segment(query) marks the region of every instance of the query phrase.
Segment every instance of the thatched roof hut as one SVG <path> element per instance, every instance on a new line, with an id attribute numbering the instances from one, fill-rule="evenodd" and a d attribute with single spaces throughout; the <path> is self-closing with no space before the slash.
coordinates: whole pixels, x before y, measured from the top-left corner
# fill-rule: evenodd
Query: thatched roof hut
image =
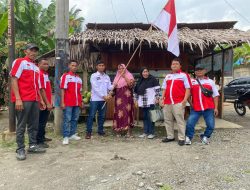
<path id="1" fill-rule="evenodd" d="M 167 45 L 167 35 L 161 31 L 154 28 L 149 32 L 150 24 L 134 23 L 122 23 L 118 24 L 108 23 L 101 24 L 93 23 L 88 23 L 85 31 L 71 36 L 69 37 L 70 47 L 70 57 L 74 59 L 85 60 L 84 63 L 85 67 L 89 68 L 93 67 L 93 62 L 97 58 L 97 54 L 94 59 L 90 54 L 89 50 L 89 46 L 93 47 L 99 51 L 112 47 L 116 47 L 116 49 L 124 50 L 126 49 L 131 53 L 142 38 L 144 47 L 159 49 L 165 49 Z M 226 22 L 198 23 L 178 23 L 178 34 L 180 42 L 180 48 L 181 52 L 185 52 L 194 56 L 194 59 L 204 56 L 211 53 L 217 44 L 228 44 L 231 46 L 235 46 L 239 45 L 243 42 L 250 42 L 250 33 L 242 31 L 233 28 L 236 23 L 235 21 L 230 21 Z"/>

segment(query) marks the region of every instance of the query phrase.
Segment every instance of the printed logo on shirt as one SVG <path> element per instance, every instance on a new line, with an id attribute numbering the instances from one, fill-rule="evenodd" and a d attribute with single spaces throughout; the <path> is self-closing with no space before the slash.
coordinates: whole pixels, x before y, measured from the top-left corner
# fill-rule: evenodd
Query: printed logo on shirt
<path id="1" fill-rule="evenodd" d="M 102 78 L 98 77 L 97 76 L 97 80 L 100 80 Z"/>

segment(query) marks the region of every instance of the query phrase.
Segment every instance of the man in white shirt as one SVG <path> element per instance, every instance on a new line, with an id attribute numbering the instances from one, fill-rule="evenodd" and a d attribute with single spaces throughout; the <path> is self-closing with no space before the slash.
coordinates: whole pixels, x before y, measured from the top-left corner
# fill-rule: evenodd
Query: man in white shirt
<path id="1" fill-rule="evenodd" d="M 105 66 L 104 62 L 99 60 L 98 62 L 97 60 L 96 66 L 97 72 L 96 72 L 92 74 L 90 79 L 91 87 L 91 96 L 90 105 L 89 116 L 87 122 L 87 124 L 86 139 L 90 139 L 91 137 L 92 132 L 93 120 L 95 117 L 97 110 L 98 112 L 98 134 L 101 136 L 105 135 L 105 133 L 103 128 L 104 120 L 105 122 L 106 105 L 104 106 L 105 102 L 109 100 L 112 97 L 109 95 L 109 91 L 113 89 L 113 85 L 111 85 L 110 77 L 104 72 L 105 70 Z"/>

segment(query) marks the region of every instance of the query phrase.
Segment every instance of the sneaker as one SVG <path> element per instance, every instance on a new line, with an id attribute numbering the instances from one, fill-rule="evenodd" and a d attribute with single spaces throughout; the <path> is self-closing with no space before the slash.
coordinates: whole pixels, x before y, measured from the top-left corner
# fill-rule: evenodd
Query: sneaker
<path id="1" fill-rule="evenodd" d="M 80 137 L 75 134 L 73 135 L 70 137 L 69 136 L 69 140 L 76 140 L 77 141 L 81 139 L 81 137 Z"/>
<path id="2" fill-rule="evenodd" d="M 178 145 L 182 146 L 185 145 L 185 140 L 179 140 L 178 143 Z"/>
<path id="3" fill-rule="evenodd" d="M 143 138 L 147 137 L 147 134 L 143 133 L 142 135 L 139 135 L 139 138 Z"/>
<path id="4" fill-rule="evenodd" d="M 49 145 L 46 143 L 39 143 L 38 146 L 42 148 L 49 148 Z"/>
<path id="5" fill-rule="evenodd" d="M 147 136 L 148 139 L 152 139 L 156 136 L 152 134 L 151 134 Z"/>
<path id="6" fill-rule="evenodd" d="M 162 142 L 165 143 L 170 142 L 176 140 L 174 138 L 172 139 L 168 139 L 167 137 L 163 139 Z"/>
<path id="7" fill-rule="evenodd" d="M 62 144 L 64 145 L 68 145 L 69 143 L 69 138 L 68 137 L 64 137 L 63 140 Z"/>
<path id="8" fill-rule="evenodd" d="M 202 144 L 207 145 L 209 145 L 210 144 L 209 139 L 205 136 L 203 136 L 201 140 Z"/>
<path id="9" fill-rule="evenodd" d="M 191 145 L 192 142 L 191 142 L 190 138 L 186 136 L 185 141 L 186 146 L 187 145 Z"/>
<path id="10" fill-rule="evenodd" d="M 85 139 L 91 139 L 91 133 L 87 133 L 85 137 Z"/>
<path id="11" fill-rule="evenodd" d="M 30 145 L 28 149 L 28 153 L 45 153 L 46 152 L 45 148 L 40 147 L 36 144 L 32 145 Z"/>
<path id="12" fill-rule="evenodd" d="M 16 156 L 17 160 L 21 161 L 26 159 L 25 149 L 24 151 L 24 149 L 20 149 L 15 152 L 17 153 Z"/>

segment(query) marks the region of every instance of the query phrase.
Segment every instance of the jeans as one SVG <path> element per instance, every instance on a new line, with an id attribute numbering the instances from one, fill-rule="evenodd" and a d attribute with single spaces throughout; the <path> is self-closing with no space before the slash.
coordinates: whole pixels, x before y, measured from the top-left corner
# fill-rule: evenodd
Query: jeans
<path id="1" fill-rule="evenodd" d="M 39 117 L 38 133 L 37 134 L 37 141 L 38 145 L 40 143 L 44 143 L 45 135 L 45 129 L 48 119 L 50 112 L 51 111 L 45 110 L 40 110 Z"/>
<path id="2" fill-rule="evenodd" d="M 93 120 L 95 117 L 97 110 L 98 112 L 98 134 L 104 134 L 104 130 L 103 125 L 105 120 L 106 108 L 106 104 L 105 106 L 102 110 L 102 108 L 105 102 L 106 101 L 90 101 L 90 107 L 89 114 L 87 122 L 87 133 L 92 133 Z"/>
<path id="3" fill-rule="evenodd" d="M 17 150 L 26 148 L 25 147 L 24 140 L 25 139 L 24 134 L 25 134 L 26 126 L 27 125 L 29 140 L 29 145 L 36 144 L 37 142 L 37 131 L 39 119 L 39 106 L 38 102 L 34 101 L 28 102 L 23 101 L 23 107 L 24 109 L 20 111 L 16 111 L 17 124 L 16 133 Z"/>
<path id="4" fill-rule="evenodd" d="M 143 116 L 144 120 L 143 118 L 144 129 L 144 133 L 148 135 L 153 134 L 154 134 L 154 132 L 155 124 L 151 121 L 150 114 L 150 110 L 153 110 L 155 107 L 155 105 L 150 105 L 150 107 L 144 107 L 142 108 L 143 112 Z"/>
<path id="5" fill-rule="evenodd" d="M 203 116 L 207 127 L 206 128 L 204 134 L 201 135 L 201 137 L 206 136 L 204 137 L 210 138 L 213 132 L 215 125 L 214 109 L 209 109 L 202 111 L 194 111 L 192 108 L 190 114 L 190 115 L 187 122 L 186 129 L 186 136 L 190 138 L 191 139 L 193 138 L 195 131 L 195 126 L 198 121 L 201 115 L 202 116 Z"/>
<path id="6" fill-rule="evenodd" d="M 64 115 L 63 122 L 63 137 L 69 137 L 75 134 L 76 134 L 78 118 L 79 118 L 80 109 L 79 106 L 75 106 L 69 107 L 67 105 L 63 111 L 63 117 Z"/>

